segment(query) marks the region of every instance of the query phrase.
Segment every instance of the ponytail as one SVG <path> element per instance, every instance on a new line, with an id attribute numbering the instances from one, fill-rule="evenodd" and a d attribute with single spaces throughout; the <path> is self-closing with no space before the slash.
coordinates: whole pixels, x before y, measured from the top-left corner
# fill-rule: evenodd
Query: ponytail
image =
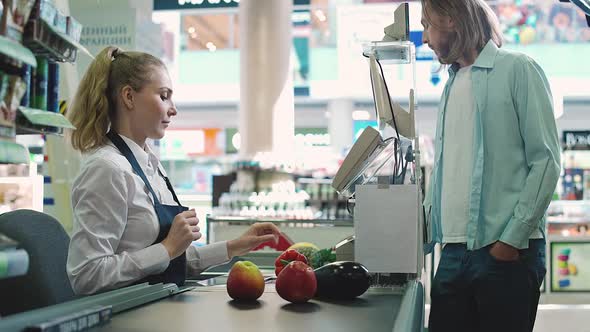
<path id="1" fill-rule="evenodd" d="M 106 138 L 106 133 L 110 124 L 109 113 L 110 106 L 107 88 L 108 88 L 109 75 L 114 52 L 119 49 L 115 47 L 107 47 L 100 52 L 93 61 L 84 75 L 80 83 L 72 104 L 67 115 L 70 121 L 76 129 L 71 132 L 70 136 L 72 145 L 74 149 L 84 152 L 98 147 L 104 145 Z"/>

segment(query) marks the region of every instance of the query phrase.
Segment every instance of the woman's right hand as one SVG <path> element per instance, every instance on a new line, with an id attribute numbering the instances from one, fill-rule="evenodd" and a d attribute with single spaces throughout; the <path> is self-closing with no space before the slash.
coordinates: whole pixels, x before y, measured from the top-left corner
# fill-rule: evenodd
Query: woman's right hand
<path id="1" fill-rule="evenodd" d="M 161 242 L 167 250 L 171 260 L 181 255 L 190 245 L 192 241 L 198 240 L 201 236 L 200 229 L 198 225 L 199 220 L 194 209 L 182 212 L 175 216 L 167 237 Z"/>

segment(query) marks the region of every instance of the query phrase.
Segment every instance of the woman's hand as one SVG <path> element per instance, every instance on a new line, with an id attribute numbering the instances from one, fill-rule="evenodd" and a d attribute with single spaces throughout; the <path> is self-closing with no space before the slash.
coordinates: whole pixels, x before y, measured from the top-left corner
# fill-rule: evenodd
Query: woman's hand
<path id="1" fill-rule="evenodd" d="M 198 240 L 201 236 L 200 229 L 198 225 L 197 225 L 199 221 L 197 217 L 194 209 L 182 212 L 175 216 L 167 237 L 161 242 L 167 250 L 171 260 L 181 255 L 190 245 L 194 241 Z"/>
<path id="2" fill-rule="evenodd" d="M 262 223 L 256 223 L 250 226 L 250 228 L 241 236 L 233 240 L 228 241 L 227 244 L 228 255 L 230 259 L 235 256 L 243 255 L 262 243 L 270 241 L 278 242 L 280 231 L 273 223 L 267 222 Z"/>

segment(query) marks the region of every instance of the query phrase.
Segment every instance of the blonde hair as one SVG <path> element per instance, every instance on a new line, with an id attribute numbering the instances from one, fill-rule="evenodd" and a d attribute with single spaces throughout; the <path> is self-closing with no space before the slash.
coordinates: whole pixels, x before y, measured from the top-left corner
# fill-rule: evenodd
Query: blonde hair
<path id="1" fill-rule="evenodd" d="M 128 85 L 136 91 L 140 91 L 143 87 L 151 81 L 151 76 L 154 67 L 165 67 L 162 61 L 150 54 L 138 52 L 126 52 L 116 47 L 111 46 L 102 50 L 92 62 L 81 80 L 72 104 L 68 111 L 67 116 L 76 129 L 68 133 L 73 148 L 82 152 L 88 151 L 104 145 L 106 141 L 106 134 L 115 116 L 118 95 L 123 87 Z"/>
<path id="2" fill-rule="evenodd" d="M 474 61 L 471 50 L 475 50 L 479 53 L 491 39 L 498 47 L 502 47 L 502 32 L 499 25 L 498 19 L 494 12 L 484 0 L 422 0 L 422 13 L 427 22 L 437 28 L 430 17 L 428 13 L 433 12 L 439 15 L 451 18 L 455 25 L 455 37 L 449 46 L 450 53 L 438 60 L 444 64 L 452 64 L 462 57 Z"/>

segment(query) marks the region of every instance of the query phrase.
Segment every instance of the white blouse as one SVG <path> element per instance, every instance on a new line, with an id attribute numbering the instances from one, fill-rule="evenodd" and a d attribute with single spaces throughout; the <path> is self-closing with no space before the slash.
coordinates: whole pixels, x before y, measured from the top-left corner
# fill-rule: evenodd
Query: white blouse
<path id="1" fill-rule="evenodd" d="M 168 267 L 170 259 L 166 249 L 161 243 L 153 244 L 159 232 L 159 225 L 151 194 L 140 177 L 136 175 L 128 161 L 109 140 L 106 145 L 84 155 L 80 173 L 75 180 L 72 187 L 72 204 L 74 215 L 73 227 L 67 263 L 67 272 L 73 289 L 76 294 L 89 294 L 114 289 L 128 285 L 149 275 L 161 273 Z M 147 144 L 145 150 L 128 138 L 121 136 L 133 153 L 162 204 L 177 205 L 157 169 L 167 176 L 159 161 Z M 187 277 L 197 275 L 208 267 L 225 262 L 229 259 L 225 241 L 202 247 L 189 246 L 186 252 L 187 258 Z"/>

